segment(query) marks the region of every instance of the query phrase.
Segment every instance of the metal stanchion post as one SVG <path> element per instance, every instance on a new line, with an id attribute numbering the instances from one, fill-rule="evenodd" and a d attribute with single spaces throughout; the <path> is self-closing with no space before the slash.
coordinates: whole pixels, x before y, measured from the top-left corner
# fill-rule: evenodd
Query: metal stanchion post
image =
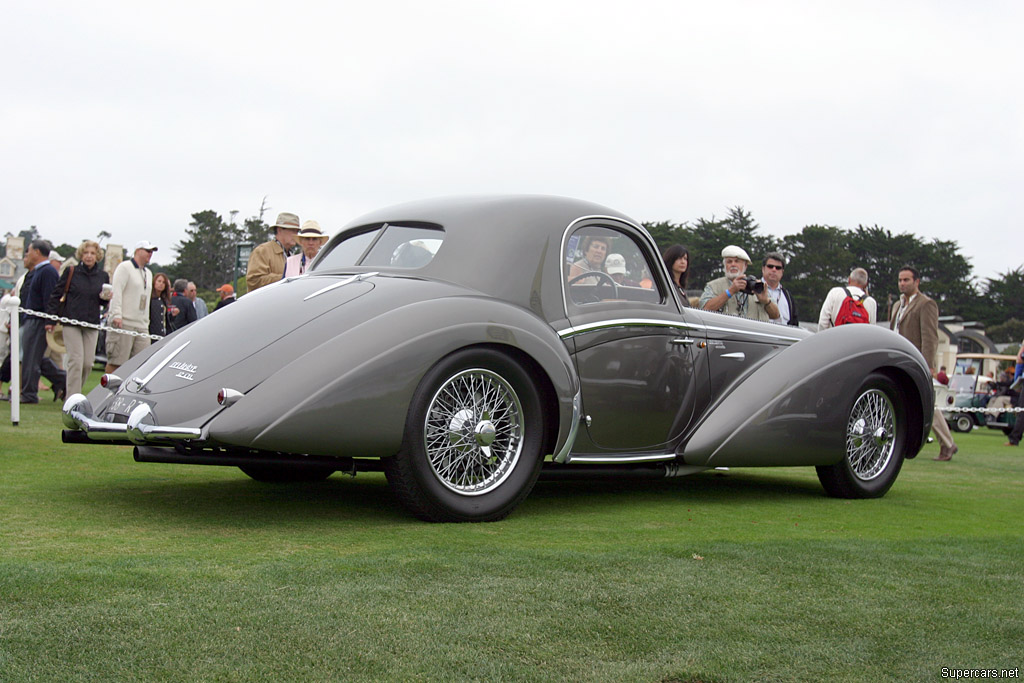
<path id="1" fill-rule="evenodd" d="M 20 386 L 21 382 L 20 351 L 20 329 L 18 309 L 21 303 L 20 297 L 12 296 L 7 302 L 10 312 L 11 373 L 10 390 L 11 418 L 13 426 L 18 426 L 20 419 Z"/>

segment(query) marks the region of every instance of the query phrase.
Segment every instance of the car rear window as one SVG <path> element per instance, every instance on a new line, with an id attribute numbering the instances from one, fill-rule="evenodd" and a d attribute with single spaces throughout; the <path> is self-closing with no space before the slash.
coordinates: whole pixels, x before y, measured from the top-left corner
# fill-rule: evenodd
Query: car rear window
<path id="1" fill-rule="evenodd" d="M 368 226 L 366 230 L 355 232 L 337 242 L 328 245 L 311 270 L 316 271 L 332 270 L 352 266 L 413 269 L 421 268 L 429 263 L 440 248 L 444 239 L 444 231 L 438 226 L 394 225 L 386 224 L 377 226 Z"/>

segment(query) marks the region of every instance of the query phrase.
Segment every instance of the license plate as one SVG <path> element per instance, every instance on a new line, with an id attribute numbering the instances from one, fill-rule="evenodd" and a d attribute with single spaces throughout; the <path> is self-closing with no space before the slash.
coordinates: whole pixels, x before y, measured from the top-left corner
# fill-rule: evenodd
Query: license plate
<path id="1" fill-rule="evenodd" d="M 127 418 L 133 409 L 139 405 L 149 403 L 142 399 L 130 396 L 119 395 L 115 397 L 106 409 L 107 416 L 117 416 Z"/>

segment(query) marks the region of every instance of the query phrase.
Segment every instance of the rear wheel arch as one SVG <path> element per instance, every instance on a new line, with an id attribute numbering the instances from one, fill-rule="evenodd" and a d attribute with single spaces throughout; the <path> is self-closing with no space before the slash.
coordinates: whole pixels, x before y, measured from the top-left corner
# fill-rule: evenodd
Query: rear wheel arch
<path id="1" fill-rule="evenodd" d="M 908 373 L 900 369 L 892 367 L 884 367 L 874 370 L 873 372 L 887 377 L 896 384 L 904 409 L 904 415 L 907 425 L 905 457 L 910 458 L 915 457 L 923 445 L 924 435 L 923 431 L 925 416 L 922 412 L 921 402 L 911 399 L 917 395 L 917 389 L 915 383 Z M 933 400 L 929 405 L 935 404 Z"/>
<path id="2" fill-rule="evenodd" d="M 543 462 L 551 421 L 544 404 L 555 394 L 540 366 L 529 357 L 501 345 L 485 344 L 462 347 L 442 357 L 423 375 L 408 408 L 402 446 L 398 453 L 384 460 L 385 474 L 400 502 L 416 516 L 431 522 L 494 521 L 508 515 L 531 491 Z"/>
<path id="3" fill-rule="evenodd" d="M 514 361 L 522 365 L 535 381 L 537 390 L 540 396 L 541 406 L 544 423 L 543 454 L 547 455 L 553 453 L 556 447 L 559 430 L 560 416 L 557 394 L 553 383 L 544 367 L 529 354 L 515 347 L 498 344 L 480 344 L 463 347 L 467 349 L 490 349 L 506 355 Z"/>

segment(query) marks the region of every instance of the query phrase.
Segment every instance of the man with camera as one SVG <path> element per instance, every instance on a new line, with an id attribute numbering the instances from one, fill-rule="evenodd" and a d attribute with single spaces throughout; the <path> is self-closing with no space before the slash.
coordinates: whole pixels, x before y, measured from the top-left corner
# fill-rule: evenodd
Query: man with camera
<path id="1" fill-rule="evenodd" d="M 744 249 L 734 245 L 730 245 L 722 250 L 724 276 L 708 282 L 700 298 L 699 305 L 702 309 L 767 322 L 777 320 L 780 316 L 779 308 L 766 291 L 764 282 L 744 274 L 751 261 Z"/>

